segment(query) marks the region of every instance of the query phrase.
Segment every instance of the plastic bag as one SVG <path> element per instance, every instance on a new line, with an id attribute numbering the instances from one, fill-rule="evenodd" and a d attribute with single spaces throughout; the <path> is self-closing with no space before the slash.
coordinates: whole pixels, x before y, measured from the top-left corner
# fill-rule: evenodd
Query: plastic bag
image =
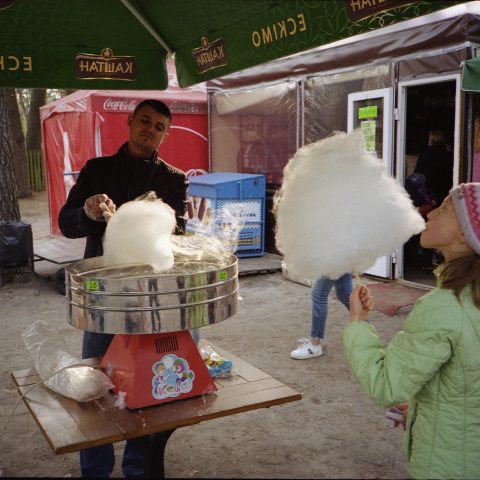
<path id="1" fill-rule="evenodd" d="M 28 327 L 22 334 L 22 339 L 34 362 L 34 366 L 46 386 L 57 393 L 81 402 L 97 399 L 106 395 L 114 386 L 108 377 L 99 370 L 87 365 L 83 365 L 81 361 L 67 352 L 65 343 L 57 334 L 56 330 L 48 326 L 45 322 L 37 321 Z M 76 365 L 69 368 L 64 368 L 71 365 Z"/>
<path id="2" fill-rule="evenodd" d="M 211 377 L 216 378 L 228 377 L 231 373 L 232 367 L 233 366 L 231 361 L 224 358 L 210 346 L 200 347 L 200 353 L 203 360 Z"/>

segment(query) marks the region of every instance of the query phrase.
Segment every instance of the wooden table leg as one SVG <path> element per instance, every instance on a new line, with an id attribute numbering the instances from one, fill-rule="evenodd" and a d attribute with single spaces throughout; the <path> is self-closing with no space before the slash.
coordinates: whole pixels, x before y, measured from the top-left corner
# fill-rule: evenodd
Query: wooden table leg
<path id="1" fill-rule="evenodd" d="M 165 479 L 164 456 L 168 439 L 175 430 L 173 429 L 142 437 L 144 453 L 144 476 L 147 477 Z"/>

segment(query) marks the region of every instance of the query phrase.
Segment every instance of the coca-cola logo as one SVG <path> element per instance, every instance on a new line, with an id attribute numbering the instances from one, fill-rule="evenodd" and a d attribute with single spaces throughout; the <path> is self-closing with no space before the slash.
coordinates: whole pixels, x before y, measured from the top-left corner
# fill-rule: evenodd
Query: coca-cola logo
<path id="1" fill-rule="evenodd" d="M 109 98 L 104 101 L 103 108 L 106 111 L 126 111 L 130 112 L 134 110 L 137 103 L 137 100 L 119 99 L 115 99 Z"/>

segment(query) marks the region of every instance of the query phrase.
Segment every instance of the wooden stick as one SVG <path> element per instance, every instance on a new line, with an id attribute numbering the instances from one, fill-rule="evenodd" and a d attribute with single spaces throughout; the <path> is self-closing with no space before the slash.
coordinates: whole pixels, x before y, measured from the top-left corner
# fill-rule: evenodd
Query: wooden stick
<path id="1" fill-rule="evenodd" d="M 358 286 L 361 286 L 362 284 L 360 277 L 358 272 L 353 272 L 353 276 L 355 280 L 355 284 Z"/>

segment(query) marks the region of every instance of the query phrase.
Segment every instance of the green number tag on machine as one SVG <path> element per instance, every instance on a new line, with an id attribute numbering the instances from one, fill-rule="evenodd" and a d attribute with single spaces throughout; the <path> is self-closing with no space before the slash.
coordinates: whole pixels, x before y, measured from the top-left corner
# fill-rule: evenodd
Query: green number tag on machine
<path id="1" fill-rule="evenodd" d="M 222 272 L 218 272 L 218 279 L 224 281 L 222 280 L 226 280 L 228 277 L 228 273 L 225 271 L 220 271 Z"/>
<path id="2" fill-rule="evenodd" d="M 97 280 L 86 280 L 85 282 L 85 286 L 87 291 L 96 291 L 100 290 L 100 282 Z"/>

